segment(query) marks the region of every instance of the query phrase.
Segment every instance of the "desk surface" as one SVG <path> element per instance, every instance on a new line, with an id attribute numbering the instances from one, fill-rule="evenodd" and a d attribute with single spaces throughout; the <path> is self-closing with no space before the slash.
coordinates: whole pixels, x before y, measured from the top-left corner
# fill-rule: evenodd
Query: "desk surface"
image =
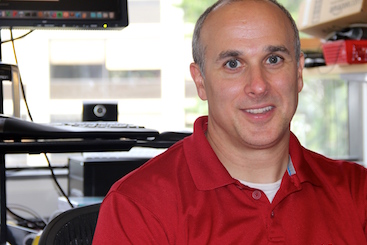
<path id="1" fill-rule="evenodd" d="M 36 141 L 14 142 L 0 142 L 0 153 L 4 154 L 19 153 L 28 153 L 32 154 L 43 153 L 53 153 L 76 152 L 81 152 L 104 151 L 128 151 L 138 142 L 135 140 L 126 139 L 122 140 L 106 140 L 102 139 L 88 140 L 60 140 L 54 141 L 50 140 L 46 141 Z"/>

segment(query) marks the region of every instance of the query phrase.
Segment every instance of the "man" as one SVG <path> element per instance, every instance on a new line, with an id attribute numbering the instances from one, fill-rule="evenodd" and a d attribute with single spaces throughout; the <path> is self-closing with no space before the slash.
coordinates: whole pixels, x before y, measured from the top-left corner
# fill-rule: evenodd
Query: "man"
<path id="1" fill-rule="evenodd" d="M 94 244 L 296 244 L 366 244 L 367 184 L 366 169 L 359 165 L 340 161 L 334 161 L 303 148 L 290 130 L 290 122 L 296 110 L 299 94 L 303 86 L 302 71 L 305 59 L 300 51 L 298 31 L 293 20 L 285 9 L 273 0 L 223 0 L 208 9 L 198 20 L 193 37 L 193 49 L 194 63 L 189 67 L 200 98 L 208 101 L 209 117 L 201 117 L 195 122 L 194 133 L 147 163 L 143 167 L 117 182 L 106 196 L 102 205 L 94 239 Z"/>

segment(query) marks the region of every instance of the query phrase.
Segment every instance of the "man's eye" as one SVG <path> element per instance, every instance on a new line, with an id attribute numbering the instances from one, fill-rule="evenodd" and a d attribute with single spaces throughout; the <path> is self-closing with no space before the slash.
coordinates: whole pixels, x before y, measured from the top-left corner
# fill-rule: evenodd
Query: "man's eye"
<path id="1" fill-rule="evenodd" d="M 274 55 L 270 56 L 267 60 L 267 63 L 274 64 L 280 63 L 279 62 L 283 59 L 281 57 Z"/>
<path id="2" fill-rule="evenodd" d="M 238 60 L 229 60 L 225 65 L 227 68 L 232 69 L 238 68 L 241 64 L 240 63 Z"/>

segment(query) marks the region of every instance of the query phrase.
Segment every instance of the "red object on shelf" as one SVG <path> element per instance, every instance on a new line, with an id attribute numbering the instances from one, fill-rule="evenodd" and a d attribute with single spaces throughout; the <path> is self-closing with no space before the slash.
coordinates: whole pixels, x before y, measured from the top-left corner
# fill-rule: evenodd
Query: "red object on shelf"
<path id="1" fill-rule="evenodd" d="M 327 65 L 334 64 L 356 64 L 367 63 L 367 40 L 339 40 L 337 41 L 333 41 L 327 42 L 322 45 L 323 52 L 325 61 Z"/>

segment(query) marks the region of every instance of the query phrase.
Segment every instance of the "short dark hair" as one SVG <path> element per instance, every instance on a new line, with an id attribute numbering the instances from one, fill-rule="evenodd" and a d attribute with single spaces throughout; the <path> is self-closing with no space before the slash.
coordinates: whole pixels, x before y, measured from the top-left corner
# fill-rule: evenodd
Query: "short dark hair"
<path id="1" fill-rule="evenodd" d="M 243 1 L 245 0 L 219 0 L 211 6 L 207 8 L 197 21 L 195 27 L 192 40 L 192 52 L 193 58 L 195 63 L 198 64 L 202 75 L 204 75 L 205 57 L 205 48 L 202 44 L 200 39 L 201 31 L 205 21 L 208 16 L 213 10 L 225 5 L 235 2 Z M 301 51 L 299 33 L 297 26 L 293 18 L 287 9 L 282 5 L 275 0 L 252 0 L 255 1 L 265 1 L 272 2 L 282 10 L 282 12 L 286 14 L 292 25 L 295 43 L 295 49 L 297 64 L 300 57 Z"/>

